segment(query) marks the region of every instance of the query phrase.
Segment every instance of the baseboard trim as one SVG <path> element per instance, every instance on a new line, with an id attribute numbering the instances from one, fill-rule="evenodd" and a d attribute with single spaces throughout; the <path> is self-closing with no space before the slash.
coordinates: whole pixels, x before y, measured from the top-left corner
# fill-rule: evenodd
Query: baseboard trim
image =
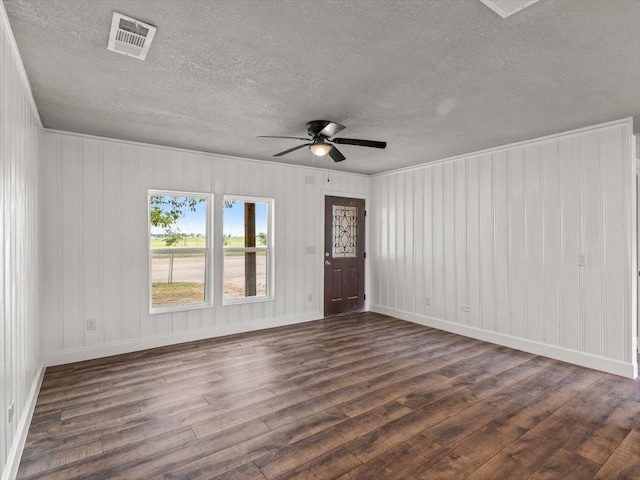
<path id="1" fill-rule="evenodd" d="M 230 335 L 307 322 L 321 319 L 322 315 L 318 312 L 308 314 L 273 318 L 256 321 L 246 321 L 223 326 L 193 331 L 176 333 L 150 338 L 131 340 L 48 353 L 46 357 L 46 366 L 53 366 L 111 356 L 194 341 L 202 340 Z"/>
<path id="2" fill-rule="evenodd" d="M 16 478 L 22 454 L 33 415 L 45 372 L 45 361 L 43 360 L 32 383 L 26 405 L 17 427 L 16 434 L 8 454 L 6 465 L 2 476 L 2 480 L 12 480 Z"/>
<path id="3" fill-rule="evenodd" d="M 464 325 L 456 324 L 436 318 L 382 306 L 378 305 L 371 305 L 371 311 L 383 314 L 422 325 L 500 345 L 534 354 L 601 371 L 633 379 L 638 377 L 638 366 L 636 362 L 629 363 L 563 348 L 559 346 L 551 345 Z"/>

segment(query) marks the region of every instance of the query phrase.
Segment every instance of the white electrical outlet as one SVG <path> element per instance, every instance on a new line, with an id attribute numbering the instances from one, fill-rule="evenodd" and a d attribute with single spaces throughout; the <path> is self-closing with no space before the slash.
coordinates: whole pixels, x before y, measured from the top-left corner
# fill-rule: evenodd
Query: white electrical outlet
<path id="1" fill-rule="evenodd" d="M 426 297 L 425 302 L 426 306 L 431 306 L 431 299 L 430 297 Z"/>
<path id="2" fill-rule="evenodd" d="M 308 302 L 312 302 L 313 300 L 313 296 L 312 294 L 308 294 L 307 299 Z"/>
<path id="3" fill-rule="evenodd" d="M 89 331 L 95 331 L 97 327 L 96 320 L 97 319 L 87 319 L 86 324 L 86 330 Z"/>
<path id="4" fill-rule="evenodd" d="M 12 420 L 15 413 L 15 401 L 12 401 L 9 407 L 8 412 L 8 421 L 10 424 Z"/>
<path id="5" fill-rule="evenodd" d="M 471 306 L 467 305 L 462 305 L 460 309 L 465 312 L 471 312 Z"/>

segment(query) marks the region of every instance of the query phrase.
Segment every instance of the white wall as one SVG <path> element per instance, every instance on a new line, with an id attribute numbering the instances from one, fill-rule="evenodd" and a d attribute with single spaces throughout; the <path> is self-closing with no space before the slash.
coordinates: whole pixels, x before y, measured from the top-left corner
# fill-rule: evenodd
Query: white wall
<path id="1" fill-rule="evenodd" d="M 325 192 L 369 197 L 369 301 L 372 310 L 622 375 L 636 375 L 635 234 L 634 148 L 630 121 L 622 121 L 372 177 L 332 173 L 330 184 L 322 171 L 46 131 L 43 142 L 43 188 L 46 210 L 43 220 L 45 346 L 50 365 L 204 337 L 314 319 L 322 317 L 322 203 Z M 148 188 L 209 192 L 221 194 L 242 194 L 276 198 L 276 301 L 216 308 L 148 316 L 148 279 L 146 193 Z M 97 331 L 85 331 L 87 318 L 97 318 Z M 577 253 L 586 253 L 588 266 L 577 266 Z M 315 246 L 316 255 L 305 254 L 306 246 Z M 221 271 L 217 267 L 214 280 L 219 286 Z M 220 228 L 219 210 L 214 223 Z"/>
<path id="2" fill-rule="evenodd" d="M 372 310 L 448 330 L 599 369 L 632 377 L 637 375 L 636 345 L 635 170 L 631 120 L 627 120 L 451 159 L 438 164 L 375 176 L 372 180 L 371 191 Z M 586 253 L 588 266 L 577 266 L 577 253 Z"/>
<path id="3" fill-rule="evenodd" d="M 4 479 L 14 477 L 43 372 L 43 357 L 40 346 L 39 302 L 38 207 L 38 140 L 40 132 L 40 122 L 9 25 L 4 8 L 0 3 L 0 383 L 0 476 Z M 10 423 L 8 410 L 13 401 L 15 412 Z"/>
<path id="4" fill-rule="evenodd" d="M 217 335 L 322 318 L 322 213 L 324 194 L 331 192 L 367 196 L 369 177 L 331 172 L 327 183 L 327 171 L 272 163 L 253 161 L 47 131 L 43 140 L 43 193 L 46 203 L 43 220 L 45 270 L 43 300 L 45 344 L 49 365 Z M 221 243 L 214 254 L 214 287 L 217 295 L 215 308 L 156 315 L 148 315 L 147 192 L 149 188 L 214 193 L 218 210 L 213 213 L 216 235 L 221 238 L 221 194 L 232 194 L 275 198 L 275 301 L 222 307 L 219 300 Z M 97 331 L 86 331 L 86 321 L 89 317 L 97 320 Z M 306 254 L 306 246 L 314 246 L 317 254 Z"/>

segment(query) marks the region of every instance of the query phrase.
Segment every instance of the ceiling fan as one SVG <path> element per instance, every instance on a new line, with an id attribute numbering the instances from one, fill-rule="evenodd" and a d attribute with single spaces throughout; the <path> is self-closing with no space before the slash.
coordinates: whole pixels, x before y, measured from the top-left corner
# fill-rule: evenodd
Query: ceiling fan
<path id="1" fill-rule="evenodd" d="M 336 148 L 334 144 L 339 144 L 361 146 L 383 149 L 386 147 L 386 142 L 359 139 L 345 138 L 330 138 L 346 128 L 346 127 L 336 123 L 324 120 L 314 120 L 306 124 L 307 131 L 310 138 L 283 136 L 260 136 L 257 138 L 284 138 L 301 140 L 309 142 L 278 153 L 273 156 L 277 157 L 282 156 L 307 146 L 315 156 L 323 156 L 328 154 L 335 162 L 343 161 L 346 157 Z"/>

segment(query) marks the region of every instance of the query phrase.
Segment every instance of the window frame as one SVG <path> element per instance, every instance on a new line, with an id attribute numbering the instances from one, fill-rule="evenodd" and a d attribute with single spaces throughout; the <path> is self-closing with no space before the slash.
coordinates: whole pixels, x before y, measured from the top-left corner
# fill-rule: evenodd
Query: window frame
<path id="1" fill-rule="evenodd" d="M 148 244 L 148 300 L 149 314 L 154 315 L 200 309 L 213 307 L 213 240 L 212 228 L 213 224 L 213 195 L 209 193 L 152 189 L 147 190 L 147 224 L 148 230 L 147 234 Z M 205 220 L 205 247 L 175 248 L 152 248 L 152 243 L 150 208 L 150 200 L 154 196 L 195 197 L 204 199 L 206 207 Z M 164 254 L 199 254 L 204 253 L 205 258 L 204 287 L 204 301 L 198 302 L 157 307 L 153 307 L 153 255 Z"/>
<path id="2" fill-rule="evenodd" d="M 221 251 L 222 276 L 220 289 L 221 291 L 221 302 L 223 306 L 230 306 L 242 304 L 273 301 L 275 298 L 274 291 L 275 267 L 275 240 L 273 220 L 274 219 L 275 201 L 273 198 L 242 195 L 236 195 L 224 194 L 222 200 L 222 221 L 221 236 L 222 240 Z M 245 203 L 263 203 L 267 204 L 267 224 L 266 229 L 267 243 L 266 247 L 224 247 L 224 216 L 225 206 L 228 201 L 232 202 L 237 201 Z M 259 296 L 247 296 L 239 298 L 229 299 L 225 298 L 225 254 L 228 253 L 237 253 L 266 252 L 266 294 Z"/>

